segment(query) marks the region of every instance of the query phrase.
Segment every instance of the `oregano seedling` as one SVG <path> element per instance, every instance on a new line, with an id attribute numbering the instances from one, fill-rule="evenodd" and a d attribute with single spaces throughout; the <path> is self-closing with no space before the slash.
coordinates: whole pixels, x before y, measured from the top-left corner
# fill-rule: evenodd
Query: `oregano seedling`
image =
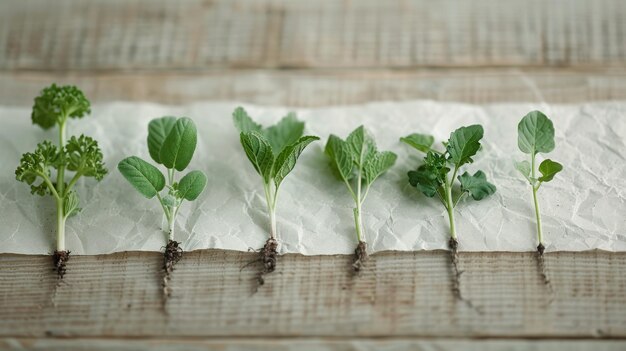
<path id="1" fill-rule="evenodd" d="M 38 144 L 35 151 L 23 154 L 19 166 L 15 172 L 17 180 L 27 183 L 31 188 L 31 193 L 42 196 L 51 195 L 56 202 L 57 214 L 57 232 L 56 249 L 53 254 L 54 268 L 59 279 L 63 279 L 70 253 L 65 244 L 65 234 L 66 220 L 80 211 L 79 204 L 79 196 L 74 188 L 81 177 L 92 177 L 99 181 L 106 175 L 107 171 L 103 162 L 103 156 L 96 140 L 84 135 L 72 136 L 67 140 L 67 122 L 71 119 L 78 119 L 82 118 L 90 113 L 90 103 L 81 91 L 76 86 L 59 86 L 54 84 L 44 89 L 39 96 L 35 98 L 31 117 L 33 123 L 46 130 L 58 126 L 58 145 L 46 140 Z"/>
<path id="2" fill-rule="evenodd" d="M 330 159 L 333 168 L 338 176 L 346 185 L 355 203 L 354 215 L 357 243 L 352 267 L 355 273 L 360 272 L 364 263 L 368 258 L 366 239 L 362 222 L 362 206 L 374 181 L 394 165 L 397 155 L 389 151 L 378 151 L 374 140 L 367 132 L 364 127 L 360 126 L 351 133 L 345 141 L 334 135 L 330 135 L 325 148 L 325 152 Z"/>
<path id="3" fill-rule="evenodd" d="M 207 177 L 202 171 L 194 170 L 188 172 L 177 181 L 175 172 L 183 172 L 189 164 L 195 151 L 197 140 L 197 129 L 192 119 L 184 117 L 178 118 L 169 116 L 155 119 L 149 123 L 147 143 L 150 156 L 156 163 L 165 166 L 167 177 L 155 166 L 136 156 L 127 157 L 118 164 L 118 169 L 125 178 L 140 194 L 149 199 L 156 197 L 160 204 L 168 224 L 167 230 L 168 234 L 164 255 L 163 272 L 163 291 L 165 300 L 171 295 L 171 289 L 169 285 L 174 266 L 183 256 L 182 243 L 175 240 L 175 225 L 177 214 L 184 201 L 195 201 L 207 186 Z"/>
<path id="4" fill-rule="evenodd" d="M 264 276 L 274 271 L 276 267 L 278 242 L 276 219 L 276 202 L 279 188 L 287 175 L 293 170 L 300 155 L 309 144 L 320 139 L 316 136 L 303 136 L 305 124 L 297 119 L 295 113 L 290 113 L 275 125 L 265 128 L 253 121 L 242 107 L 237 107 L 233 113 L 233 121 L 240 134 L 240 142 L 247 156 L 257 173 L 261 176 L 270 220 L 270 235 L 260 253 L 259 261 L 263 264 L 263 269 L 260 273 L 257 280 L 259 285 L 264 285 Z"/>
<path id="5" fill-rule="evenodd" d="M 461 201 L 468 196 L 477 201 L 483 199 L 496 192 L 496 187 L 488 181 L 484 172 L 479 170 L 473 174 L 466 172 L 459 174 L 463 166 L 473 162 L 473 158 L 481 148 L 481 142 L 484 132 L 482 125 L 471 125 L 459 128 L 450 134 L 449 140 L 443 143 L 445 150 L 441 151 L 433 149 L 434 137 L 422 134 L 412 134 L 402 138 L 400 140 L 425 154 L 424 161 L 416 170 L 408 172 L 409 183 L 428 197 L 437 197 L 447 211 L 449 221 L 450 235 L 449 244 L 453 274 L 453 292 L 458 299 L 463 300 L 460 287 L 460 277 L 461 273 L 458 268 L 458 243 L 455 222 L 454 210 Z M 454 186 L 456 181 L 461 185 L 458 189 Z"/>
<path id="6" fill-rule="evenodd" d="M 542 225 L 537 192 L 543 183 L 550 182 L 556 174 L 563 170 L 563 166 L 557 162 L 550 159 L 544 159 L 537 168 L 537 160 L 536 155 L 539 153 L 548 153 L 554 150 L 555 146 L 554 136 L 555 132 L 552 121 L 546 115 L 539 111 L 531 111 L 525 116 L 521 120 L 518 125 L 518 147 L 524 153 L 530 155 L 530 161 L 524 160 L 515 164 L 516 169 L 521 173 L 528 182 L 532 189 L 536 220 L 537 230 L 537 237 L 538 245 L 537 247 L 539 270 L 545 285 L 551 286 L 545 268 L 544 255 L 545 247 L 543 243 Z M 539 177 L 537 171 L 542 174 Z"/>

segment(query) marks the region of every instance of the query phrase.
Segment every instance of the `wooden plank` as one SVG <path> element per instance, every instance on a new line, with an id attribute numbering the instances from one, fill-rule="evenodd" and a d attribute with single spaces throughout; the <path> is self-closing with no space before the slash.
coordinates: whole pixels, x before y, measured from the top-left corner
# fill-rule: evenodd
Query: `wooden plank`
<path id="1" fill-rule="evenodd" d="M 623 65 L 626 58 L 626 7 L 621 0 L 531 0 L 522 2 L 514 0 L 485 0 L 468 2 L 415 0 L 364 1 L 302 0 L 263 0 L 259 1 L 233 0 L 192 0 L 184 1 L 150 0 L 100 0 L 88 2 L 77 0 L 0 1 L 0 69 L 77 70 L 193 69 L 211 67 L 340 67 L 347 68 L 450 66 L 520 66 Z"/>
<path id="2" fill-rule="evenodd" d="M 334 351 L 399 351 L 403 350 L 420 351 L 434 350 L 445 351 L 491 351 L 502 350 L 515 351 L 528 350 L 559 351 L 563 350 L 576 351 L 594 350 L 599 351 L 623 351 L 626 347 L 626 342 L 613 340 L 525 340 L 521 339 L 505 340 L 485 340 L 463 339 L 452 340 L 440 339 L 412 339 L 406 338 L 382 339 L 371 339 L 363 338 L 347 339 L 289 338 L 285 339 L 267 338 L 197 339 L 165 339 L 161 338 L 153 339 L 96 339 L 16 338 L 5 338 L 0 340 L 0 348 L 8 350 L 18 350 L 75 351 L 82 350 L 97 351 L 101 350 L 138 351 L 143 350 L 156 351 L 173 349 L 190 351 L 211 350 L 282 351 L 299 350 Z"/>
<path id="3" fill-rule="evenodd" d="M 55 278 L 50 269 L 51 257 L 0 254 L 0 336 L 21 337 L 61 336 L 66 337 L 201 337 L 214 336 L 285 337 L 304 336 L 371 337 L 394 336 L 432 337 L 566 338 L 626 337 L 626 253 L 588 252 L 560 252 L 547 254 L 547 264 L 555 292 L 552 298 L 539 278 L 533 253 L 461 253 L 462 292 L 476 307 L 472 308 L 454 299 L 450 287 L 450 270 L 447 253 L 442 251 L 412 252 L 387 252 L 375 254 L 361 277 L 354 279 L 349 272 L 350 257 L 285 255 L 280 258 L 278 271 L 268 277 L 267 284 L 253 294 L 257 267 L 241 268 L 256 257 L 254 253 L 219 250 L 201 250 L 188 253 L 179 264 L 172 280 L 174 295 L 163 311 L 159 283 L 160 253 L 151 252 L 127 252 L 108 255 L 72 257 L 65 283 L 54 292 Z"/>
<path id="4" fill-rule="evenodd" d="M 427 99 L 473 103 L 522 102 L 577 103 L 583 101 L 616 100 L 626 100 L 626 68 L 587 70 L 557 69 L 530 69 L 522 70 L 500 69 L 468 69 L 401 71 L 395 70 L 353 71 L 313 70 L 289 70 L 285 71 L 253 70 L 202 71 L 187 73 L 74 73 L 70 74 L 29 72 L 15 73 L 0 73 L 0 104 L 29 106 L 42 88 L 54 82 L 65 84 L 75 84 L 81 87 L 93 102 L 101 102 L 122 100 L 139 101 L 152 101 L 167 104 L 182 104 L 197 101 L 219 100 L 242 101 L 267 105 L 283 105 L 309 107 L 365 103 L 373 101 Z"/>

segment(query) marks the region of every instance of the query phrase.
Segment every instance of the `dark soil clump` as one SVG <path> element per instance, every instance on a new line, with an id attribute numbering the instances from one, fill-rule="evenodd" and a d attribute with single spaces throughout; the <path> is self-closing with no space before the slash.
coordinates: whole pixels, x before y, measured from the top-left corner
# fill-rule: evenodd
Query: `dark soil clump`
<path id="1" fill-rule="evenodd" d="M 259 260 L 263 266 L 262 270 L 257 278 L 258 286 L 264 285 L 265 281 L 264 276 L 275 271 L 277 263 L 278 251 L 277 253 L 278 242 L 273 238 L 269 238 L 266 242 L 264 246 L 261 250 Z"/>
<path id="2" fill-rule="evenodd" d="M 162 284 L 164 296 L 165 300 L 171 296 L 171 289 L 169 285 L 171 278 L 172 273 L 174 269 L 174 265 L 181 259 L 183 255 L 183 251 L 181 247 L 181 243 L 173 240 L 169 240 L 165 248 L 164 256 L 163 271 L 163 280 Z"/>
<path id="3" fill-rule="evenodd" d="M 70 253 L 70 251 L 55 251 L 53 254 L 53 258 L 54 266 L 53 270 L 57 273 L 58 279 L 58 280 L 62 280 L 66 272 L 66 265 L 69 259 Z"/>
<path id="4" fill-rule="evenodd" d="M 542 243 L 537 246 L 537 258 L 539 273 L 542 279 L 543 284 L 548 288 L 551 293 L 552 291 L 552 285 L 547 273 L 547 269 L 545 265 L 545 259 L 544 254 L 545 248 Z"/>
<path id="5" fill-rule="evenodd" d="M 368 259 L 367 248 L 367 244 L 363 241 L 359 241 L 359 242 L 354 252 L 354 258 L 352 266 L 354 272 L 357 276 L 361 271 L 365 263 Z"/>

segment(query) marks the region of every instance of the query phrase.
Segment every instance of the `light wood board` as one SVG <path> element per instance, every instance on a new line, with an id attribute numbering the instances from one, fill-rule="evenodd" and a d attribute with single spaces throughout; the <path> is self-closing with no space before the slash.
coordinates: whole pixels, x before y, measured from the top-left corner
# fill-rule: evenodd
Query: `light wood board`
<path id="1" fill-rule="evenodd" d="M 106 255 L 72 257 L 64 284 L 55 291 L 56 277 L 51 272 L 51 258 L 46 256 L 2 255 L 0 275 L 0 336 L 109 336 L 122 337 L 197 336 L 392 336 L 577 338 L 588 337 L 626 337 L 626 253 L 587 252 L 547 254 L 547 263 L 554 290 L 553 296 L 540 282 L 534 253 L 461 253 L 462 293 L 475 305 L 474 309 L 455 299 L 451 292 L 448 253 L 443 251 L 413 252 L 387 252 L 374 255 L 362 276 L 355 278 L 350 275 L 350 256 L 305 256 L 289 254 L 280 258 L 278 271 L 268 277 L 267 284 L 254 293 L 258 266 L 242 267 L 256 258 L 256 254 L 219 250 L 202 250 L 188 253 L 178 265 L 172 282 L 174 295 L 163 311 L 159 285 L 161 254 L 152 252 L 131 252 Z"/>

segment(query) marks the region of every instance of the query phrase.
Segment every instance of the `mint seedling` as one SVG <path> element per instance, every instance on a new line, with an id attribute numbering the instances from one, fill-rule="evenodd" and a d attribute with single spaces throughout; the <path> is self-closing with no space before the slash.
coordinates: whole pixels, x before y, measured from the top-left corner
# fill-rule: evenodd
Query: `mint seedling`
<path id="1" fill-rule="evenodd" d="M 558 173 L 564 169 L 562 165 L 547 158 L 537 167 L 542 176 L 537 176 L 536 154 L 541 153 L 548 153 L 555 149 L 555 143 L 554 139 L 555 131 L 552 121 L 540 111 L 532 111 L 522 118 L 518 125 L 518 147 L 524 153 L 530 155 L 530 162 L 527 160 L 522 161 L 515 164 L 516 169 L 521 173 L 532 187 L 532 191 L 535 210 L 537 229 L 537 242 L 538 262 L 540 270 L 544 283 L 549 286 L 549 280 L 545 269 L 543 237 L 540 210 L 537 196 L 537 192 L 543 183 L 550 182 L 554 177 Z"/>
<path id="2" fill-rule="evenodd" d="M 409 183 L 428 197 L 437 197 L 446 209 L 448 214 L 450 233 L 449 245 L 453 270 L 453 292 L 458 299 L 463 300 L 460 288 L 460 277 L 461 273 L 458 268 L 458 244 L 454 213 L 455 208 L 462 200 L 468 196 L 477 201 L 481 200 L 496 192 L 496 187 L 487 181 L 486 175 L 481 171 L 477 171 L 472 175 L 466 172 L 458 176 L 462 166 L 473 162 L 473 158 L 480 149 L 484 132 L 481 124 L 462 127 L 452 132 L 448 141 L 443 143 L 446 151 L 440 151 L 433 149 L 434 138 L 430 135 L 412 134 L 399 140 L 426 154 L 423 164 L 415 170 L 408 173 Z M 460 185 L 459 190 L 454 185 L 456 179 Z"/>
<path id="3" fill-rule="evenodd" d="M 397 157 L 394 153 L 387 151 L 377 151 L 375 142 L 361 125 L 351 133 L 345 141 L 334 135 L 330 135 L 325 148 L 325 152 L 331 160 L 333 168 L 338 176 L 346 185 L 355 203 L 354 216 L 357 241 L 358 242 L 352 266 L 355 273 L 360 272 L 364 263 L 367 259 L 367 247 L 362 220 L 362 206 L 374 181 L 394 165 Z"/>
<path id="4" fill-rule="evenodd" d="M 203 172 L 195 170 L 189 172 L 177 181 L 175 173 L 184 171 L 190 163 L 196 148 L 197 136 L 196 126 L 190 118 L 162 117 L 149 122 L 147 143 L 149 152 L 152 159 L 166 168 L 167 178 L 158 168 L 138 157 L 132 156 L 124 159 L 118 165 L 118 170 L 139 193 L 148 199 L 157 198 L 162 208 L 168 224 L 167 233 L 168 231 L 167 243 L 165 247 L 163 269 L 163 292 L 166 299 L 171 295 L 169 283 L 175 264 L 182 258 L 183 252 L 180 242 L 175 241 L 175 226 L 176 218 L 180 208 L 185 200 L 190 201 L 196 200 L 206 187 L 207 177 Z"/>
<path id="5" fill-rule="evenodd" d="M 56 249 L 53 255 L 54 267 L 60 281 L 66 272 L 66 264 L 69 258 L 70 251 L 66 249 L 65 240 L 65 232 L 66 220 L 80 211 L 79 204 L 79 196 L 73 188 L 81 177 L 92 177 L 99 181 L 104 177 L 107 171 L 103 162 L 103 156 L 97 142 L 92 138 L 82 135 L 78 137 L 73 136 L 67 141 L 66 134 L 66 125 L 70 118 L 81 118 L 90 113 L 90 103 L 81 91 L 76 86 L 58 86 L 53 84 L 43 90 L 39 96 L 35 98 L 32 114 L 32 122 L 45 130 L 58 126 L 58 146 L 47 140 L 39 144 L 34 152 L 23 154 L 19 166 L 15 172 L 17 180 L 27 183 L 31 188 L 31 193 L 42 196 L 50 195 L 55 199 L 57 211 L 57 232 Z M 52 170 L 56 170 L 56 177 L 52 174 Z"/>
<path id="6" fill-rule="evenodd" d="M 320 139 L 315 136 L 303 136 L 304 128 L 304 122 L 297 120 L 295 114 L 291 113 L 275 125 L 265 128 L 254 122 L 243 108 L 239 107 L 233 113 L 233 120 L 236 127 L 240 132 L 240 140 L 245 153 L 256 171 L 261 177 L 263 184 L 270 221 L 270 235 L 264 246 L 260 251 L 259 261 L 263 264 L 263 269 L 258 278 L 259 285 L 264 285 L 264 275 L 273 272 L 276 267 L 278 242 L 277 237 L 276 214 L 276 202 L 279 188 L 286 176 L 293 170 L 300 155 L 309 144 Z"/>

